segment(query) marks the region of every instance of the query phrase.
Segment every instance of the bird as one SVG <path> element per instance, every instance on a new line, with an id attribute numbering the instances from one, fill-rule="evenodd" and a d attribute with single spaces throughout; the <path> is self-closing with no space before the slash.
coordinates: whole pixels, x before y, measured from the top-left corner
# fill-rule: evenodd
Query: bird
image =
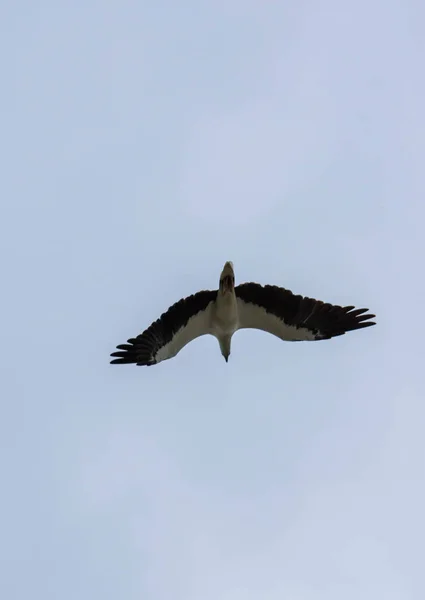
<path id="1" fill-rule="evenodd" d="M 231 342 L 233 334 L 240 329 L 258 329 L 271 334 L 285 341 L 311 341 L 326 340 L 356 330 L 375 325 L 375 314 L 368 314 L 369 309 L 335 305 L 299 295 L 293 294 L 290 290 L 273 285 L 263 285 L 252 282 L 245 283 L 235 286 L 235 276 L 233 263 L 227 260 L 221 272 L 218 290 L 203 290 L 177 301 L 142 333 L 117 346 L 117 350 L 111 354 L 111 364 L 134 364 L 138 366 L 152 366 L 176 356 L 188 343 L 201 336 L 209 334 L 217 338 L 222 354 L 227 364 L 231 351 Z"/>

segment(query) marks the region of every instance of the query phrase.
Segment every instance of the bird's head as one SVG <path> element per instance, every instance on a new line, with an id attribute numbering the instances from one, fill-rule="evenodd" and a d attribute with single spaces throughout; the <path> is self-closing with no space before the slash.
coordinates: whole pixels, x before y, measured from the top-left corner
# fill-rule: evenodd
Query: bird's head
<path id="1" fill-rule="evenodd" d="M 231 292 L 234 290 L 235 277 L 234 275 L 233 264 L 231 261 L 227 261 L 224 266 L 220 278 L 220 290 L 222 293 Z"/>

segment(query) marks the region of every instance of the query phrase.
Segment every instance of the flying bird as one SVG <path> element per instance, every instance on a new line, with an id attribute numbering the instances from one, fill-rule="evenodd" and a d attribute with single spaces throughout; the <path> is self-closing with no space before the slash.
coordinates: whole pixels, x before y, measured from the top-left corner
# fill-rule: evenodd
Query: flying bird
<path id="1" fill-rule="evenodd" d="M 221 273 L 218 290 L 204 290 L 182 299 L 173 305 L 142 333 L 123 344 L 117 346 L 117 351 L 110 355 L 115 358 L 110 364 L 135 364 L 139 366 L 152 366 L 177 355 L 183 347 L 193 340 L 203 335 L 210 334 L 217 338 L 223 356 L 227 363 L 231 350 L 231 340 L 234 333 L 241 329 L 259 329 L 274 335 L 285 341 L 308 341 L 323 340 L 342 335 L 347 332 L 375 325 L 370 319 L 376 318 L 365 308 L 357 309 L 353 306 L 342 307 L 294 294 L 289 290 L 272 285 L 262 285 L 251 282 L 235 286 L 235 276 L 232 262 L 227 261 Z"/>

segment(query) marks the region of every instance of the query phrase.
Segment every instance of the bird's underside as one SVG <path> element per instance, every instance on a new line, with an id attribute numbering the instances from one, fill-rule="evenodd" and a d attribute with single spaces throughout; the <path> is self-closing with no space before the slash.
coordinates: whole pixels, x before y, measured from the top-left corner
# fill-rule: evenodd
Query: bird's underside
<path id="1" fill-rule="evenodd" d="M 238 330 L 247 328 L 260 329 L 286 341 L 312 341 L 328 339 L 359 329 L 376 325 L 372 320 L 376 315 L 368 314 L 367 308 L 355 309 L 354 305 L 344 307 L 297 295 L 286 289 L 270 285 L 263 286 L 256 283 L 245 283 L 235 287 L 233 265 L 227 261 L 220 277 L 220 285 L 218 290 L 201 291 L 175 303 L 142 333 L 117 347 L 117 351 L 110 354 L 113 358 L 110 364 L 135 364 L 141 366 L 150 366 L 173 357 L 188 343 L 199 336 L 210 334 L 218 339 L 223 356 L 228 360 L 232 335 Z"/>

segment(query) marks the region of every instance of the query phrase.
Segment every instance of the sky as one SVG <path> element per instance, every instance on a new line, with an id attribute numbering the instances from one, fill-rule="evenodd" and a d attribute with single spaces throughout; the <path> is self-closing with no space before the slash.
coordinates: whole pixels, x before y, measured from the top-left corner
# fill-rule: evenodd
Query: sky
<path id="1" fill-rule="evenodd" d="M 420 1 L 236 0 L 35 2 L 5 0 L 0 9 L 2 92 L 0 97 L 1 159 L 0 246 L 2 271 L 0 377 L 0 597 L 10 600 L 84 600 L 125 598 L 129 600 L 418 600 L 424 598 L 425 483 L 423 341 L 425 152 L 424 4 Z M 150 368 L 110 366 L 108 357 L 116 345 L 141 332 L 176 300 L 202 289 L 216 289 L 222 265 L 233 260 L 237 282 L 272 283 L 327 302 L 368 307 L 377 315 L 377 326 L 321 343 L 289 344 L 256 330 L 236 333 L 227 365 L 213 337 L 199 338 L 173 359 Z"/>

